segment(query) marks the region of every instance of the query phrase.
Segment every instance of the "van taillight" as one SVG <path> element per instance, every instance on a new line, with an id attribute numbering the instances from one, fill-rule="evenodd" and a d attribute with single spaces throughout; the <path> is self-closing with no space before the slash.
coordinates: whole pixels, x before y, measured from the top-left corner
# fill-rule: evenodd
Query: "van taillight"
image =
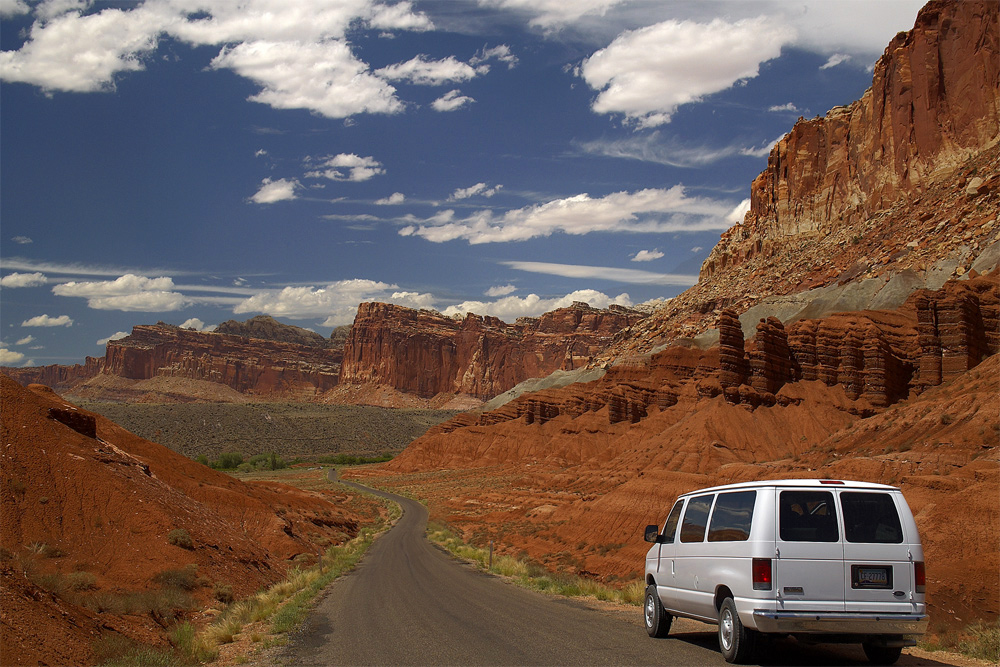
<path id="1" fill-rule="evenodd" d="M 914 561 L 914 569 L 915 591 L 918 593 L 924 593 L 926 589 L 926 578 L 925 563 L 921 561 Z"/>
<path id="2" fill-rule="evenodd" d="M 772 561 L 768 558 L 752 558 L 752 581 L 754 590 L 772 590 Z"/>

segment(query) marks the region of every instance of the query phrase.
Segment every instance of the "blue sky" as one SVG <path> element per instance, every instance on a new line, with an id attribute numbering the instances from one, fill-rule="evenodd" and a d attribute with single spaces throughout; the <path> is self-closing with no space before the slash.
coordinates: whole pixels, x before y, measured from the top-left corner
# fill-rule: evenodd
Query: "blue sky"
<path id="1" fill-rule="evenodd" d="M 202 329 L 263 313 L 328 335 L 332 327 L 352 322 L 358 302 L 375 300 L 455 314 L 474 312 L 512 320 L 578 302 L 631 305 L 674 296 L 696 282 L 700 263 L 725 229 L 743 216 L 751 180 L 764 168 L 768 150 L 795 122 L 857 99 L 871 83 L 871 67 L 895 32 L 910 29 L 921 3 L 904 0 L 861 1 L 421 0 L 148 0 L 144 2 L 0 1 L 0 365 L 78 363 L 136 325 L 161 321 Z"/>

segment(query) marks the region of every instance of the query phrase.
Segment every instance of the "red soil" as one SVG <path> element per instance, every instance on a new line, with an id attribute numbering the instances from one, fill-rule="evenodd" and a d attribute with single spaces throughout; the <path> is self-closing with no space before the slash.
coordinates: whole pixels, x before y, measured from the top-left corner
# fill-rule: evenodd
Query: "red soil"
<path id="1" fill-rule="evenodd" d="M 141 439 L 100 416 L 77 408 L 40 385 L 24 388 L 0 374 L 0 540 L 3 587 L 2 628 L 3 664 L 34 664 L 38 661 L 83 664 L 92 659 L 92 640 L 112 628 L 143 642 L 162 642 L 160 627 L 149 617 L 99 615 L 59 599 L 35 585 L 46 575 L 86 572 L 94 576 L 97 591 L 117 593 L 158 589 L 152 579 L 157 573 L 194 564 L 205 585 L 194 593 L 204 602 L 214 583 L 230 585 L 238 598 L 283 578 L 291 560 L 300 554 L 315 555 L 315 542 L 338 543 L 357 535 L 363 510 L 348 506 L 349 496 L 324 496 L 273 483 L 245 483 L 190 460 L 160 445 Z M 184 528 L 192 538 L 192 549 L 168 543 L 169 531 Z"/>

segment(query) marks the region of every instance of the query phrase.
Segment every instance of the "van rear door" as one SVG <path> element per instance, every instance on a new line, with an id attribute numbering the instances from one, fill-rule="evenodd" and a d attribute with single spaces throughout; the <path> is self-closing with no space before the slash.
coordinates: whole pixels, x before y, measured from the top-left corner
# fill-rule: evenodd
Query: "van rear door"
<path id="1" fill-rule="evenodd" d="M 899 502 L 905 502 L 897 491 L 839 490 L 844 529 L 844 555 L 845 561 L 844 580 L 846 612 L 906 613 L 912 611 L 913 571 L 909 541 L 900 518 Z"/>
<path id="2" fill-rule="evenodd" d="M 845 575 L 844 553 L 833 491 L 826 489 L 796 487 L 777 490 L 776 515 L 776 559 L 773 577 L 779 611 L 807 611 L 840 612 L 845 610 L 843 582 Z"/>

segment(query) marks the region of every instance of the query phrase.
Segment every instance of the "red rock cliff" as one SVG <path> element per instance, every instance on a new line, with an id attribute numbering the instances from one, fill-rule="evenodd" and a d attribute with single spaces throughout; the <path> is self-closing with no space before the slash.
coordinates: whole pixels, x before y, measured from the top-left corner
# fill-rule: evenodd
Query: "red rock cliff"
<path id="1" fill-rule="evenodd" d="M 495 318 L 470 314 L 458 321 L 432 311 L 418 311 L 385 303 L 362 303 L 344 349 L 341 383 L 386 386 L 425 398 L 441 394 L 463 394 L 487 400 L 526 379 L 546 376 L 556 370 L 570 370 L 586 366 L 610 341 L 614 334 L 642 318 L 642 314 L 616 307 L 603 311 L 580 304 L 546 313 L 540 318 L 522 318 L 512 325 Z"/>
<path id="2" fill-rule="evenodd" d="M 52 365 L 22 368 L 3 368 L 3 373 L 12 378 L 22 385 L 39 384 L 51 387 L 57 390 L 69 388 L 98 375 L 103 370 L 105 359 L 102 357 L 87 357 L 84 364 L 64 365 Z"/>
<path id="3" fill-rule="evenodd" d="M 222 383 L 244 394 L 310 396 L 333 388 L 337 383 L 341 351 L 225 334 L 198 332 L 167 325 L 136 325 L 129 337 L 108 343 L 104 373 L 137 380 L 149 379 L 158 376 L 171 376 Z"/>
<path id="4" fill-rule="evenodd" d="M 994 1 L 947 2 L 934 0 L 921 9 L 912 31 L 896 35 L 875 67 L 872 85 L 859 101 L 831 110 L 825 117 L 799 121 L 771 151 L 767 167 L 751 185 L 751 207 L 743 223 L 728 230 L 702 266 L 702 282 L 757 255 L 771 256 L 787 237 L 825 236 L 840 228 L 857 224 L 901 199 L 919 196 L 929 185 L 950 176 L 969 159 L 997 143 L 1000 136 L 1000 4 Z"/>

